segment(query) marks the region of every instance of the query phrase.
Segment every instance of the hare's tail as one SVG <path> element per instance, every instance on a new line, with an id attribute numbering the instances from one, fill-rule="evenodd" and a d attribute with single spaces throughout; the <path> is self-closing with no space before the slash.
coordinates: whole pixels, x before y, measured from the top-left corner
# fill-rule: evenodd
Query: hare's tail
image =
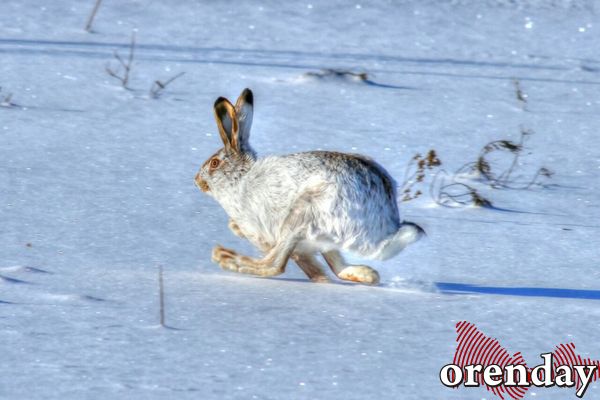
<path id="1" fill-rule="evenodd" d="M 381 241 L 374 253 L 369 256 L 369 258 L 382 260 L 386 260 L 396 255 L 407 246 L 419 240 L 423 236 L 427 234 L 425 232 L 421 227 L 414 223 L 405 221 L 400 226 L 398 230 Z"/>

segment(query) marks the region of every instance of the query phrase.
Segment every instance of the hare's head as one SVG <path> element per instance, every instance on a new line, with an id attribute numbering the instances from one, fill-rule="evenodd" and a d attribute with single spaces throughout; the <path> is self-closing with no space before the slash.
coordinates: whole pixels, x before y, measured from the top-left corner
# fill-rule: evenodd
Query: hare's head
<path id="1" fill-rule="evenodd" d="M 248 142 L 251 128 L 253 113 L 253 94 L 249 89 L 245 89 L 238 98 L 234 107 L 226 98 L 219 97 L 214 104 L 214 113 L 218 128 L 224 147 L 219 150 L 204 163 L 195 177 L 196 185 L 203 191 L 215 196 L 219 193 L 225 193 L 240 180 L 251 166 L 255 159 L 255 154 Z"/>

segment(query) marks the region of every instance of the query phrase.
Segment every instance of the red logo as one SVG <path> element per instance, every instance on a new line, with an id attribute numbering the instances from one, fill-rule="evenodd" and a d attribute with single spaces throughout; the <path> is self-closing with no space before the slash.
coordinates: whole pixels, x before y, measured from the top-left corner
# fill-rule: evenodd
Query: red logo
<path id="1" fill-rule="evenodd" d="M 488 337 L 473 324 L 466 321 L 460 321 L 456 326 L 458 344 L 454 357 L 453 363 L 445 365 L 440 372 L 440 380 L 445 386 L 457 388 L 461 383 L 466 387 L 476 387 L 483 386 L 501 399 L 506 395 L 515 400 L 522 399 L 530 386 L 543 387 L 575 387 L 575 393 L 577 397 L 583 397 L 590 383 L 600 378 L 600 361 L 596 360 L 586 359 L 575 353 L 575 345 L 571 343 L 557 345 L 553 352 L 541 354 L 542 363 L 532 368 L 528 367 L 520 352 L 511 355 L 496 339 Z"/>

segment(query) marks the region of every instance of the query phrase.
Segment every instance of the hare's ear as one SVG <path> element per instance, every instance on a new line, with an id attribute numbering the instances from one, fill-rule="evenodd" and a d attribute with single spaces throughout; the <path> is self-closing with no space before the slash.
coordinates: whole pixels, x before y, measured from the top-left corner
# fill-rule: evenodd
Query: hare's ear
<path id="1" fill-rule="evenodd" d="M 250 148 L 249 141 L 250 133 L 253 117 L 253 92 L 247 88 L 242 91 L 236 102 L 235 109 L 238 118 L 239 126 L 239 141 L 242 150 L 249 150 Z"/>
<path id="2" fill-rule="evenodd" d="M 238 138 L 239 136 L 239 125 L 234 106 L 225 98 L 219 96 L 214 105 L 214 112 L 216 121 L 220 135 L 226 150 L 232 150 L 237 152 L 240 150 Z"/>

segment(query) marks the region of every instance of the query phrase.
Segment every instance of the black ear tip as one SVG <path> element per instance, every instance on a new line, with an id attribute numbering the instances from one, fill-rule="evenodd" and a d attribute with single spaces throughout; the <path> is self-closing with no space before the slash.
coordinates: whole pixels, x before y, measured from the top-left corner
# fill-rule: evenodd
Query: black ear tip
<path id="1" fill-rule="evenodd" d="M 227 99 L 223 97 L 219 97 L 216 101 L 215 100 L 214 107 L 216 107 L 222 103 L 227 101 Z"/>
<path id="2" fill-rule="evenodd" d="M 247 103 L 251 105 L 253 105 L 253 95 L 252 91 L 248 88 L 245 88 L 242 93 L 241 96 L 245 101 Z"/>

